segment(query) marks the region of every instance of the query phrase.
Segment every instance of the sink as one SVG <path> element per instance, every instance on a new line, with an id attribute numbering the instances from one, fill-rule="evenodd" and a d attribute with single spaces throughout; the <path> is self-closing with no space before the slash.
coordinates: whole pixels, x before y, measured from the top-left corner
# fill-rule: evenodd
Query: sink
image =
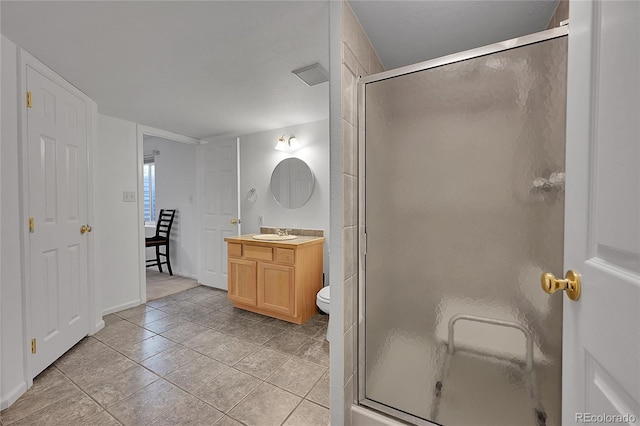
<path id="1" fill-rule="evenodd" d="M 258 240 L 275 241 L 292 240 L 297 238 L 297 236 L 293 235 L 289 235 L 267 234 L 257 234 L 252 236 L 252 238 Z"/>

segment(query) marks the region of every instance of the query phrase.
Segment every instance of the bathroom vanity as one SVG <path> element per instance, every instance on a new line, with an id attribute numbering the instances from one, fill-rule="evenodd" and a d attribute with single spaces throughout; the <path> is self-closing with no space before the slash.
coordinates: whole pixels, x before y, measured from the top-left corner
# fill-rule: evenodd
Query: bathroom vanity
<path id="1" fill-rule="evenodd" d="M 322 287 L 324 237 L 297 236 L 293 239 L 277 241 L 260 240 L 254 239 L 252 234 L 225 238 L 228 249 L 228 297 L 235 307 L 247 310 L 301 325 L 317 312 L 316 294 Z"/>

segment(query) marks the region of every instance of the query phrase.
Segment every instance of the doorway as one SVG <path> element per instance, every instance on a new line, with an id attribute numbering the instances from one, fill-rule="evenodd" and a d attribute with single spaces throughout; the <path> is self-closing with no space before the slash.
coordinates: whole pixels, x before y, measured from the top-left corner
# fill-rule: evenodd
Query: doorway
<path id="1" fill-rule="evenodd" d="M 197 175 L 196 170 L 198 140 L 169 132 L 144 126 L 138 126 L 138 206 L 140 223 L 144 223 L 139 238 L 141 250 L 140 279 L 141 284 L 140 295 L 143 302 L 166 296 L 197 286 L 197 220 L 198 204 L 196 194 Z M 161 253 L 166 253 L 169 248 L 169 258 L 161 257 L 162 265 L 147 267 L 147 260 L 156 259 L 156 251 L 154 247 L 146 248 L 145 240 L 156 235 L 159 214 L 163 210 L 175 210 L 167 245 L 159 248 Z M 172 273 L 168 273 L 170 264 Z"/>

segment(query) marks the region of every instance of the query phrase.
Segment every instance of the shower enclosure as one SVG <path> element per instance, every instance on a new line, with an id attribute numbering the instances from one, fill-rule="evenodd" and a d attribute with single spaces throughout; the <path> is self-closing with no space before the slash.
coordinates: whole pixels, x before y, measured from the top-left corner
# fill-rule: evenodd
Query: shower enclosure
<path id="1" fill-rule="evenodd" d="M 364 78 L 359 85 L 360 155 L 360 263 L 358 393 L 359 403 L 414 424 L 537 426 L 560 424 L 561 397 L 562 299 L 542 292 L 539 276 L 546 270 L 560 276 L 563 272 L 564 164 L 567 30 L 563 27 Z"/>

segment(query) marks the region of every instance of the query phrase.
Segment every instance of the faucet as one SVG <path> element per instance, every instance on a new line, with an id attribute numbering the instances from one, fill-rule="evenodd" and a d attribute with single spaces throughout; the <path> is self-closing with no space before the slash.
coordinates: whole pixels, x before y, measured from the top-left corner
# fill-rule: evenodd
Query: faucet
<path id="1" fill-rule="evenodd" d="M 277 228 L 275 229 L 278 236 L 285 236 L 289 235 L 289 229 L 283 229 Z"/>

